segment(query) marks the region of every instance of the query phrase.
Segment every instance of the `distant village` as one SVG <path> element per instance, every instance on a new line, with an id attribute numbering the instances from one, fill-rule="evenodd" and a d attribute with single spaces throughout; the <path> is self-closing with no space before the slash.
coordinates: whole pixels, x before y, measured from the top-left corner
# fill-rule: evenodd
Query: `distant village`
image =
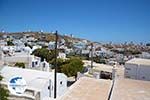
<path id="1" fill-rule="evenodd" d="M 92 42 L 92 41 L 85 39 L 77 38 L 71 34 L 67 35 L 58 34 L 57 55 L 57 64 L 58 68 L 57 81 L 57 98 L 54 98 L 54 74 L 55 66 L 54 61 L 55 41 L 55 36 L 54 32 L 48 33 L 42 31 L 38 32 L 22 32 L 10 33 L 0 32 L 0 74 L 3 78 L 0 82 L 1 86 L 8 90 L 7 85 L 11 77 L 19 75 L 25 79 L 27 83 L 27 88 L 24 93 L 20 96 L 13 94 L 9 93 L 8 100 L 150 100 L 150 43 L 144 44 L 142 43 L 136 44 L 132 42 L 128 42 L 115 44 L 111 42 L 107 43 Z M 59 67 L 62 66 L 63 68 Z"/>

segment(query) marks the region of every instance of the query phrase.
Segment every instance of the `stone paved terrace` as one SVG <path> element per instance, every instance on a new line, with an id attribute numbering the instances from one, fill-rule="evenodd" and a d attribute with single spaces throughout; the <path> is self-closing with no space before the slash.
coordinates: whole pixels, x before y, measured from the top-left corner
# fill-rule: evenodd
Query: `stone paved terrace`
<path id="1" fill-rule="evenodd" d="M 109 100 L 150 100 L 150 82 L 148 81 L 135 80 L 129 79 L 118 79 L 117 81 L 116 79 L 113 90 L 111 97 L 111 99 Z"/>
<path id="2" fill-rule="evenodd" d="M 106 80 L 100 79 L 98 80 L 93 78 L 83 77 L 81 78 L 69 88 L 69 89 L 62 97 L 61 96 L 59 100 L 107 100 L 108 98 L 109 93 L 112 85 L 111 86 L 112 82 L 110 80 Z"/>

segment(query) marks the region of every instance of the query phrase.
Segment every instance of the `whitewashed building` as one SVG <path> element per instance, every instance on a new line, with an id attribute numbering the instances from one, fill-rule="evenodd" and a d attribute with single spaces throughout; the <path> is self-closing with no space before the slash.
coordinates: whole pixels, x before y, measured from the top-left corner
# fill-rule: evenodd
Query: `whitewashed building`
<path id="1" fill-rule="evenodd" d="M 13 65 L 18 62 L 21 63 L 25 63 L 26 68 L 27 67 L 31 67 L 32 66 L 32 62 L 35 58 L 34 55 L 30 55 L 29 53 L 21 52 L 17 53 L 13 53 L 13 55 L 6 55 L 3 57 L 3 61 L 7 64 L 9 65 Z"/>
<path id="2" fill-rule="evenodd" d="M 66 50 L 65 48 L 65 54 L 73 53 L 75 51 L 72 49 L 67 48 Z"/>
<path id="3" fill-rule="evenodd" d="M 48 62 L 44 59 L 44 61 L 40 63 L 40 67 L 42 71 L 46 71 L 49 72 L 50 67 Z"/>
<path id="4" fill-rule="evenodd" d="M 7 89 L 7 84 L 12 77 L 17 76 L 21 76 L 26 82 L 27 87 L 24 93 L 18 96 L 19 95 L 11 94 L 10 92 L 9 100 L 45 100 L 46 97 L 49 100 L 53 100 L 54 98 L 54 72 L 49 72 L 33 70 L 29 69 L 25 69 L 13 67 L 4 66 L 0 71 L 1 75 L 4 77 L 2 81 L 1 80 L 1 85 L 5 86 Z M 64 94 L 67 89 L 67 76 L 65 74 L 61 73 L 57 73 L 57 97 L 58 97 Z"/>
<path id="5" fill-rule="evenodd" d="M 58 56 L 57 58 L 66 59 L 66 54 L 64 53 L 60 53 L 59 51 Z"/>
<path id="6" fill-rule="evenodd" d="M 37 45 L 32 47 L 32 52 L 37 49 L 41 49 L 43 47 L 41 46 Z"/>
<path id="7" fill-rule="evenodd" d="M 55 48 L 55 42 L 49 42 L 48 47 L 50 50 L 56 49 Z"/>
<path id="8" fill-rule="evenodd" d="M 142 54 L 140 56 L 141 58 L 150 59 L 150 53 L 146 52 L 142 52 Z"/>
<path id="9" fill-rule="evenodd" d="M 148 59 L 135 58 L 133 59 L 132 59 L 126 62 L 125 65 L 125 72 L 124 73 L 126 78 L 136 79 L 139 80 L 143 80 L 150 81 L 150 60 Z"/>
<path id="10" fill-rule="evenodd" d="M 88 50 L 82 49 L 81 52 L 81 54 L 85 55 L 90 53 L 90 50 Z"/>
<path id="11" fill-rule="evenodd" d="M 23 51 L 27 53 L 31 53 L 30 54 L 32 53 L 32 49 L 28 46 L 24 47 L 23 46 Z"/>
<path id="12" fill-rule="evenodd" d="M 51 71 L 50 66 L 50 65 L 47 61 L 43 60 L 45 61 L 41 61 L 41 58 L 33 55 L 30 55 L 30 53 L 24 52 L 14 52 L 13 55 L 8 54 L 10 55 L 4 55 L 2 51 L 0 51 L 0 60 L 4 61 L 5 64 L 8 65 L 14 66 L 16 63 L 23 63 L 25 64 L 25 68 L 33 69 L 38 70 L 45 71 L 49 71 L 47 72 Z"/>
<path id="13" fill-rule="evenodd" d="M 2 46 L 6 46 L 7 44 L 7 42 L 3 40 L 0 40 L 0 48 Z"/>

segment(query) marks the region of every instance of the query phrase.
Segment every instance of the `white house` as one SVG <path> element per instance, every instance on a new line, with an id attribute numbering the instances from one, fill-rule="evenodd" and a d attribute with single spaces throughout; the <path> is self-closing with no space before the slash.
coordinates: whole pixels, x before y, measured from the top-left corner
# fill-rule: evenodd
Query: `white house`
<path id="1" fill-rule="evenodd" d="M 27 67 L 31 67 L 32 66 L 32 62 L 34 59 L 34 55 L 30 55 L 29 53 L 21 52 L 17 53 L 13 53 L 13 55 L 7 55 L 3 57 L 3 61 L 7 64 L 12 65 L 16 63 L 17 62 L 25 63 L 26 68 Z"/>
<path id="2" fill-rule="evenodd" d="M 13 66 L 17 63 L 19 62 L 20 63 L 24 63 L 26 68 L 34 69 L 37 70 L 48 71 L 49 72 L 50 71 L 50 67 L 49 63 L 44 60 L 45 61 L 41 62 L 41 58 L 39 57 L 33 56 L 35 55 L 30 55 L 29 53 L 23 52 L 13 53 L 13 55 L 4 55 L 1 51 L 0 56 L 1 60 L 5 62 L 5 64 Z"/>
<path id="3" fill-rule="evenodd" d="M 24 42 L 20 40 L 13 40 L 13 44 L 17 46 L 24 46 Z"/>
<path id="4" fill-rule="evenodd" d="M 53 99 L 54 97 L 54 72 L 49 72 L 33 70 L 29 69 L 25 69 L 13 67 L 4 66 L 0 71 L 1 75 L 4 77 L 1 83 L 1 85 L 3 85 L 7 87 L 7 84 L 12 77 L 17 76 L 21 76 L 26 82 L 27 87 L 24 93 L 20 95 L 19 96 L 14 94 L 10 94 L 9 100 L 45 100 L 45 98 L 49 98 L 49 100 Z M 64 94 L 67 89 L 67 76 L 65 74 L 61 73 L 57 73 L 57 97 L 58 97 Z"/>
<path id="5" fill-rule="evenodd" d="M 66 47 L 68 46 L 63 45 L 59 46 L 59 49 L 65 49 L 63 50 L 69 49 Z"/>
<path id="6" fill-rule="evenodd" d="M 73 49 L 71 49 L 67 48 L 66 50 L 65 48 L 65 54 L 73 53 L 74 52 Z"/>
<path id="7" fill-rule="evenodd" d="M 24 47 L 23 46 L 23 51 L 27 53 L 31 53 L 30 54 L 32 53 L 32 49 L 28 46 Z"/>
<path id="8" fill-rule="evenodd" d="M 141 58 L 150 59 L 150 53 L 146 52 L 142 52 L 142 54 L 140 56 Z"/>
<path id="9" fill-rule="evenodd" d="M 3 40 L 0 40 L 0 48 L 2 46 L 6 46 L 7 44 L 7 42 Z"/>
<path id="10" fill-rule="evenodd" d="M 78 49 L 82 49 L 86 48 L 86 44 L 82 42 L 80 42 L 72 44 L 74 45 L 74 48 Z"/>
<path id="11" fill-rule="evenodd" d="M 32 52 L 37 49 L 41 49 L 43 47 L 41 46 L 35 45 L 37 46 L 33 46 L 32 48 Z"/>
<path id="12" fill-rule="evenodd" d="M 133 59 L 132 59 L 126 62 L 125 65 L 125 72 L 124 73 L 126 78 L 128 78 L 140 80 L 145 80 L 150 81 L 150 60 L 148 59 L 135 58 Z"/>
<path id="13" fill-rule="evenodd" d="M 32 66 L 30 67 L 35 68 L 36 68 L 40 66 L 41 60 L 41 58 L 39 57 L 34 57 L 34 59 L 32 61 Z"/>
<path id="14" fill-rule="evenodd" d="M 55 42 L 49 42 L 48 47 L 50 50 L 56 49 L 55 48 Z"/>
<path id="15" fill-rule="evenodd" d="M 81 51 L 81 55 L 82 53 L 84 55 L 85 53 L 85 55 L 90 53 L 90 50 L 86 50 L 82 49 Z"/>
<path id="16" fill-rule="evenodd" d="M 44 61 L 40 63 L 40 67 L 42 71 L 46 71 L 49 72 L 50 67 L 48 62 L 44 59 Z"/>
<path id="17" fill-rule="evenodd" d="M 57 58 L 66 59 L 66 54 L 64 53 L 60 53 L 60 51 Z"/>

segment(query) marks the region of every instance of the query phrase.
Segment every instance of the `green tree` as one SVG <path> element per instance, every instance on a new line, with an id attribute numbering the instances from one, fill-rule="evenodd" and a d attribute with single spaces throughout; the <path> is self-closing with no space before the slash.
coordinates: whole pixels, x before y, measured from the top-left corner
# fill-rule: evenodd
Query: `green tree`
<path id="1" fill-rule="evenodd" d="M 18 62 L 14 65 L 20 68 L 25 68 L 25 64 L 21 62 Z"/>
<path id="2" fill-rule="evenodd" d="M 3 78 L 0 74 L 0 82 Z"/>
<path id="3" fill-rule="evenodd" d="M 0 100 L 8 100 L 9 93 L 8 90 L 7 90 L 1 86 L 1 82 L 0 84 Z M 0 83 L 3 78 L 0 74 Z"/>
<path id="4" fill-rule="evenodd" d="M 60 58 L 58 58 L 57 61 L 57 71 L 60 72 L 61 72 L 61 69 L 62 65 L 66 64 L 66 61 Z M 53 59 L 50 61 L 48 62 L 53 65 L 52 68 L 53 69 L 54 69 L 55 61 L 55 59 Z"/>
<path id="5" fill-rule="evenodd" d="M 54 50 L 49 50 L 45 48 L 40 48 L 42 49 L 38 49 L 34 50 L 32 54 L 36 56 L 41 57 L 41 59 L 43 62 L 45 58 L 47 60 L 45 61 L 50 61 L 55 57 L 55 53 Z M 57 54 L 58 56 L 58 53 Z"/>
<path id="6" fill-rule="evenodd" d="M 13 46 L 14 45 L 12 41 L 10 40 L 8 40 L 7 43 L 8 46 Z"/>
<path id="7" fill-rule="evenodd" d="M 75 76 L 77 76 L 77 72 L 81 72 L 83 69 L 83 63 L 81 59 L 77 58 L 71 58 L 71 59 L 66 61 L 66 64 L 62 65 L 61 71 L 67 75 L 68 77 L 73 76 L 77 77 Z"/>

